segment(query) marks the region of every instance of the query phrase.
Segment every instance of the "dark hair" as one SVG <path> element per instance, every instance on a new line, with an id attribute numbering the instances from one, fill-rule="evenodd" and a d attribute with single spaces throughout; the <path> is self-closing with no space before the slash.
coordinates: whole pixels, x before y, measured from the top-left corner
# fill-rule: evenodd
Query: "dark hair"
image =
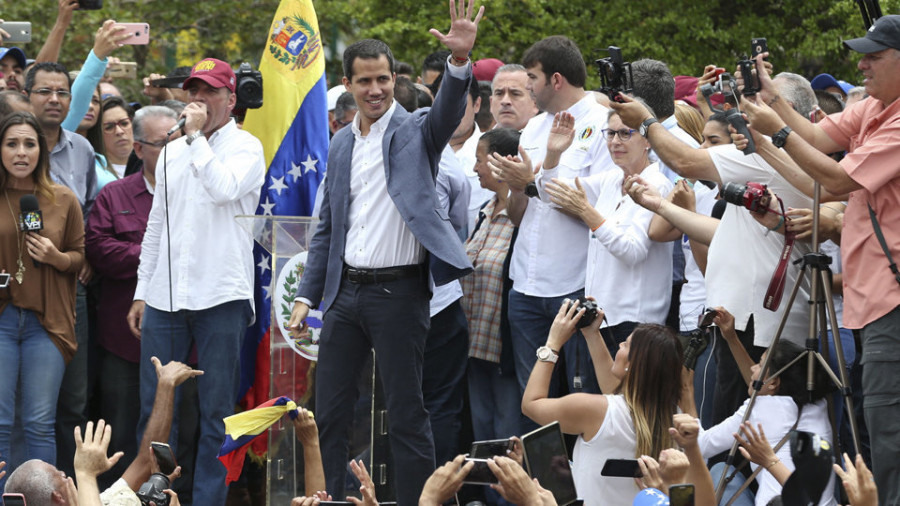
<path id="1" fill-rule="evenodd" d="M 394 65 L 394 71 L 396 74 L 413 75 L 414 69 L 410 63 L 400 61 L 396 61 Z"/>
<path id="2" fill-rule="evenodd" d="M 484 133 L 479 139 L 478 143 L 486 143 L 488 153 L 497 153 L 502 156 L 513 155 L 517 155 L 519 142 L 520 132 L 512 128 L 497 128 Z"/>
<path id="3" fill-rule="evenodd" d="M 49 175 L 50 166 L 49 159 L 49 151 L 44 133 L 35 116 L 27 112 L 13 112 L 0 121 L 0 141 L 2 141 L 9 128 L 18 125 L 28 125 L 36 132 L 39 148 L 39 156 L 37 165 L 32 173 L 32 178 L 35 185 L 35 192 L 41 194 L 51 201 L 55 201 L 52 189 L 53 184 Z M 8 169 L 2 165 L 2 159 L 0 165 L 3 169 L 0 173 L 0 189 L 6 189 L 8 182 Z"/>
<path id="4" fill-rule="evenodd" d="M 838 95 L 829 92 L 824 90 L 814 90 L 819 108 L 827 115 L 843 111 L 845 105 Z"/>
<path id="5" fill-rule="evenodd" d="M 481 94 L 478 81 L 473 77 L 472 77 L 469 82 L 468 92 L 469 96 L 474 104 L 478 98 L 480 98 Z"/>
<path id="6" fill-rule="evenodd" d="M 554 35 L 539 41 L 532 45 L 525 53 L 522 59 L 523 66 L 527 68 L 533 67 L 539 63 L 547 80 L 555 73 L 560 73 L 572 86 L 583 87 L 586 81 L 587 71 L 582 54 L 573 40 L 561 35 Z"/>
<path id="7" fill-rule="evenodd" d="M 429 70 L 443 73 L 447 60 L 451 53 L 449 50 L 439 50 L 430 54 L 424 59 L 422 67 L 422 74 Z"/>
<path id="8" fill-rule="evenodd" d="M 478 125 L 480 130 L 484 132 L 490 129 L 494 122 L 493 115 L 490 110 L 490 99 L 492 92 L 490 82 L 483 81 L 479 81 L 478 84 L 481 100 L 481 107 L 475 116 L 475 120 Z"/>
<path id="9" fill-rule="evenodd" d="M 28 96 L 16 91 L 2 91 L 0 94 L 0 120 L 16 111 L 11 104 L 15 102 L 31 104 L 30 103 Z"/>
<path id="10" fill-rule="evenodd" d="M 133 120 L 135 113 L 134 109 L 121 97 L 117 96 L 111 96 L 102 101 L 100 114 L 102 119 L 102 114 L 107 111 L 118 107 L 124 109 L 129 118 Z"/>
<path id="11" fill-rule="evenodd" d="M 642 98 L 656 113 L 659 119 L 667 118 L 674 114 L 674 103 L 675 85 L 674 78 L 666 64 L 658 60 L 642 59 L 632 63 L 631 67 L 633 75 L 634 95 Z"/>
<path id="12" fill-rule="evenodd" d="M 427 85 L 414 85 L 416 90 L 417 96 L 417 101 L 418 107 L 430 107 L 433 103 L 433 98 L 423 87 L 427 88 Z"/>
<path id="13" fill-rule="evenodd" d="M 710 115 L 707 121 L 714 121 L 720 123 L 727 132 L 729 124 L 726 118 L 726 112 L 717 111 Z"/>
<path id="14" fill-rule="evenodd" d="M 779 375 L 780 385 L 776 395 L 790 396 L 801 410 L 806 403 L 817 401 L 829 393 L 832 389 L 825 372 L 820 365 L 816 364 L 813 381 L 814 386 L 811 392 L 807 389 L 807 360 L 800 360 L 792 365 Z M 785 339 L 781 339 L 771 351 L 766 378 L 779 371 L 805 352 L 803 348 Z"/>
<path id="15" fill-rule="evenodd" d="M 372 39 L 364 39 L 352 44 L 344 50 L 343 57 L 343 69 L 344 75 L 347 79 L 352 81 L 353 73 L 353 64 L 356 59 L 379 59 L 382 54 L 388 59 L 388 67 L 393 73 L 394 63 L 394 58 L 388 45 L 380 40 Z"/>
<path id="16" fill-rule="evenodd" d="M 37 72 L 42 71 L 50 73 L 59 73 L 65 75 L 69 87 L 71 90 L 72 81 L 65 66 L 56 62 L 41 62 L 33 65 L 27 72 L 25 82 L 25 90 L 29 95 L 34 85 L 34 83 Z"/>
<path id="17" fill-rule="evenodd" d="M 418 95 L 417 90 L 412 81 L 404 76 L 398 76 L 395 82 L 394 91 L 394 98 L 403 108 L 409 112 L 415 111 L 418 107 Z"/>
<path id="18" fill-rule="evenodd" d="M 681 375 L 683 360 L 683 353 L 681 345 L 673 330 L 665 326 L 656 324 L 641 324 L 636 327 L 632 334 L 628 357 L 629 367 L 621 384 L 620 389 L 632 413 L 637 444 L 635 455 L 658 455 L 663 449 L 673 447 L 674 443 L 668 431 L 677 408 L 681 393 Z"/>

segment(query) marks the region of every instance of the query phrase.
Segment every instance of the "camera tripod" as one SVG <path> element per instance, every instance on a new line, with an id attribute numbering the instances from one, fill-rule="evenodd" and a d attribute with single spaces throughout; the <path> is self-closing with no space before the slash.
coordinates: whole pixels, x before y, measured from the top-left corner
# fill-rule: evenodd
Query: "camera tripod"
<path id="1" fill-rule="evenodd" d="M 812 238 L 813 251 L 798 261 L 801 265 L 799 274 L 783 312 L 777 331 L 762 363 L 758 379 L 752 382 L 752 391 L 741 425 L 749 419 L 756 400 L 765 383 L 772 380 L 803 359 L 807 360 L 807 390 L 811 395 L 815 388 L 815 367 L 822 367 L 843 397 L 847 417 L 849 418 L 854 447 L 859 452 L 859 433 L 855 416 L 847 372 L 832 295 L 831 282 L 830 257 L 819 251 L 818 230 L 820 213 L 819 208 L 821 189 L 819 182 L 814 183 Z M 806 274 L 810 274 L 810 310 L 808 338 L 805 343 L 805 351 L 781 369 L 767 378 L 766 374 L 773 351 L 779 342 L 803 278 Z M 829 348 L 825 345 L 819 353 L 819 335 L 825 336 L 826 321 L 830 322 L 833 343 L 837 358 L 839 378 L 831 369 L 828 362 Z M 725 468 L 716 487 L 717 504 L 723 498 L 728 468 L 733 466 L 739 443 L 735 440 L 728 454 Z M 829 414 L 834 440 L 838 433 L 831 396 L 827 395 Z M 734 496 L 728 504 L 734 501 Z"/>

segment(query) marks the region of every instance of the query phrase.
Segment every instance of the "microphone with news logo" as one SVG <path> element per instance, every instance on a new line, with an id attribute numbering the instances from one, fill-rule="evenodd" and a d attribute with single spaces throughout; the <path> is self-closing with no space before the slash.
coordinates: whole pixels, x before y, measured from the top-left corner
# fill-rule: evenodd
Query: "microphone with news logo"
<path id="1" fill-rule="evenodd" d="M 26 232 L 40 232 L 43 228 L 42 214 L 37 199 L 34 195 L 28 195 L 23 195 L 20 200 L 20 213 L 19 220 L 20 230 Z M 33 266 L 40 267 L 41 263 L 33 258 Z"/>

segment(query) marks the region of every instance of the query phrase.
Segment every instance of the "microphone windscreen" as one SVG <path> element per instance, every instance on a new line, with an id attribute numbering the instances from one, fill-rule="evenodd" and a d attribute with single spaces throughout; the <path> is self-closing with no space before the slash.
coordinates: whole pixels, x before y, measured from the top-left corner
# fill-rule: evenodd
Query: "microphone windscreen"
<path id="1" fill-rule="evenodd" d="M 20 212 L 24 214 L 28 212 L 39 211 L 39 204 L 35 195 L 29 194 L 25 194 L 20 199 Z"/>

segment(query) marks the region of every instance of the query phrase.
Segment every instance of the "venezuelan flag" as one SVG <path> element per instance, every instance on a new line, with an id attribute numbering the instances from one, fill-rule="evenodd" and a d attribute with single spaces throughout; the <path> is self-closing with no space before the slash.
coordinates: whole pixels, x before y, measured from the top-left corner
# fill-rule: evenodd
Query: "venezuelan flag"
<path id="1" fill-rule="evenodd" d="M 297 417 L 297 405 L 287 397 L 282 397 L 271 399 L 253 409 L 224 418 L 226 438 L 218 454 L 218 458 L 228 470 L 226 477 L 226 486 L 240 477 L 247 448 L 255 438 L 266 435 L 266 431 L 286 413 L 293 419 Z"/>
<path id="2" fill-rule="evenodd" d="M 329 137 L 327 110 L 324 52 L 315 11 L 311 0 L 282 0 L 273 18 L 259 67 L 263 77 L 263 108 L 248 111 L 242 127 L 260 139 L 264 148 L 268 170 L 257 211 L 258 215 L 311 216 L 317 189 L 325 174 Z M 256 322 L 248 331 L 242 352 L 242 372 L 239 402 L 246 407 L 255 405 L 269 398 L 269 351 L 272 295 L 268 290 L 272 282 L 271 256 L 257 244 L 254 254 L 256 265 L 256 283 L 255 288 Z"/>

